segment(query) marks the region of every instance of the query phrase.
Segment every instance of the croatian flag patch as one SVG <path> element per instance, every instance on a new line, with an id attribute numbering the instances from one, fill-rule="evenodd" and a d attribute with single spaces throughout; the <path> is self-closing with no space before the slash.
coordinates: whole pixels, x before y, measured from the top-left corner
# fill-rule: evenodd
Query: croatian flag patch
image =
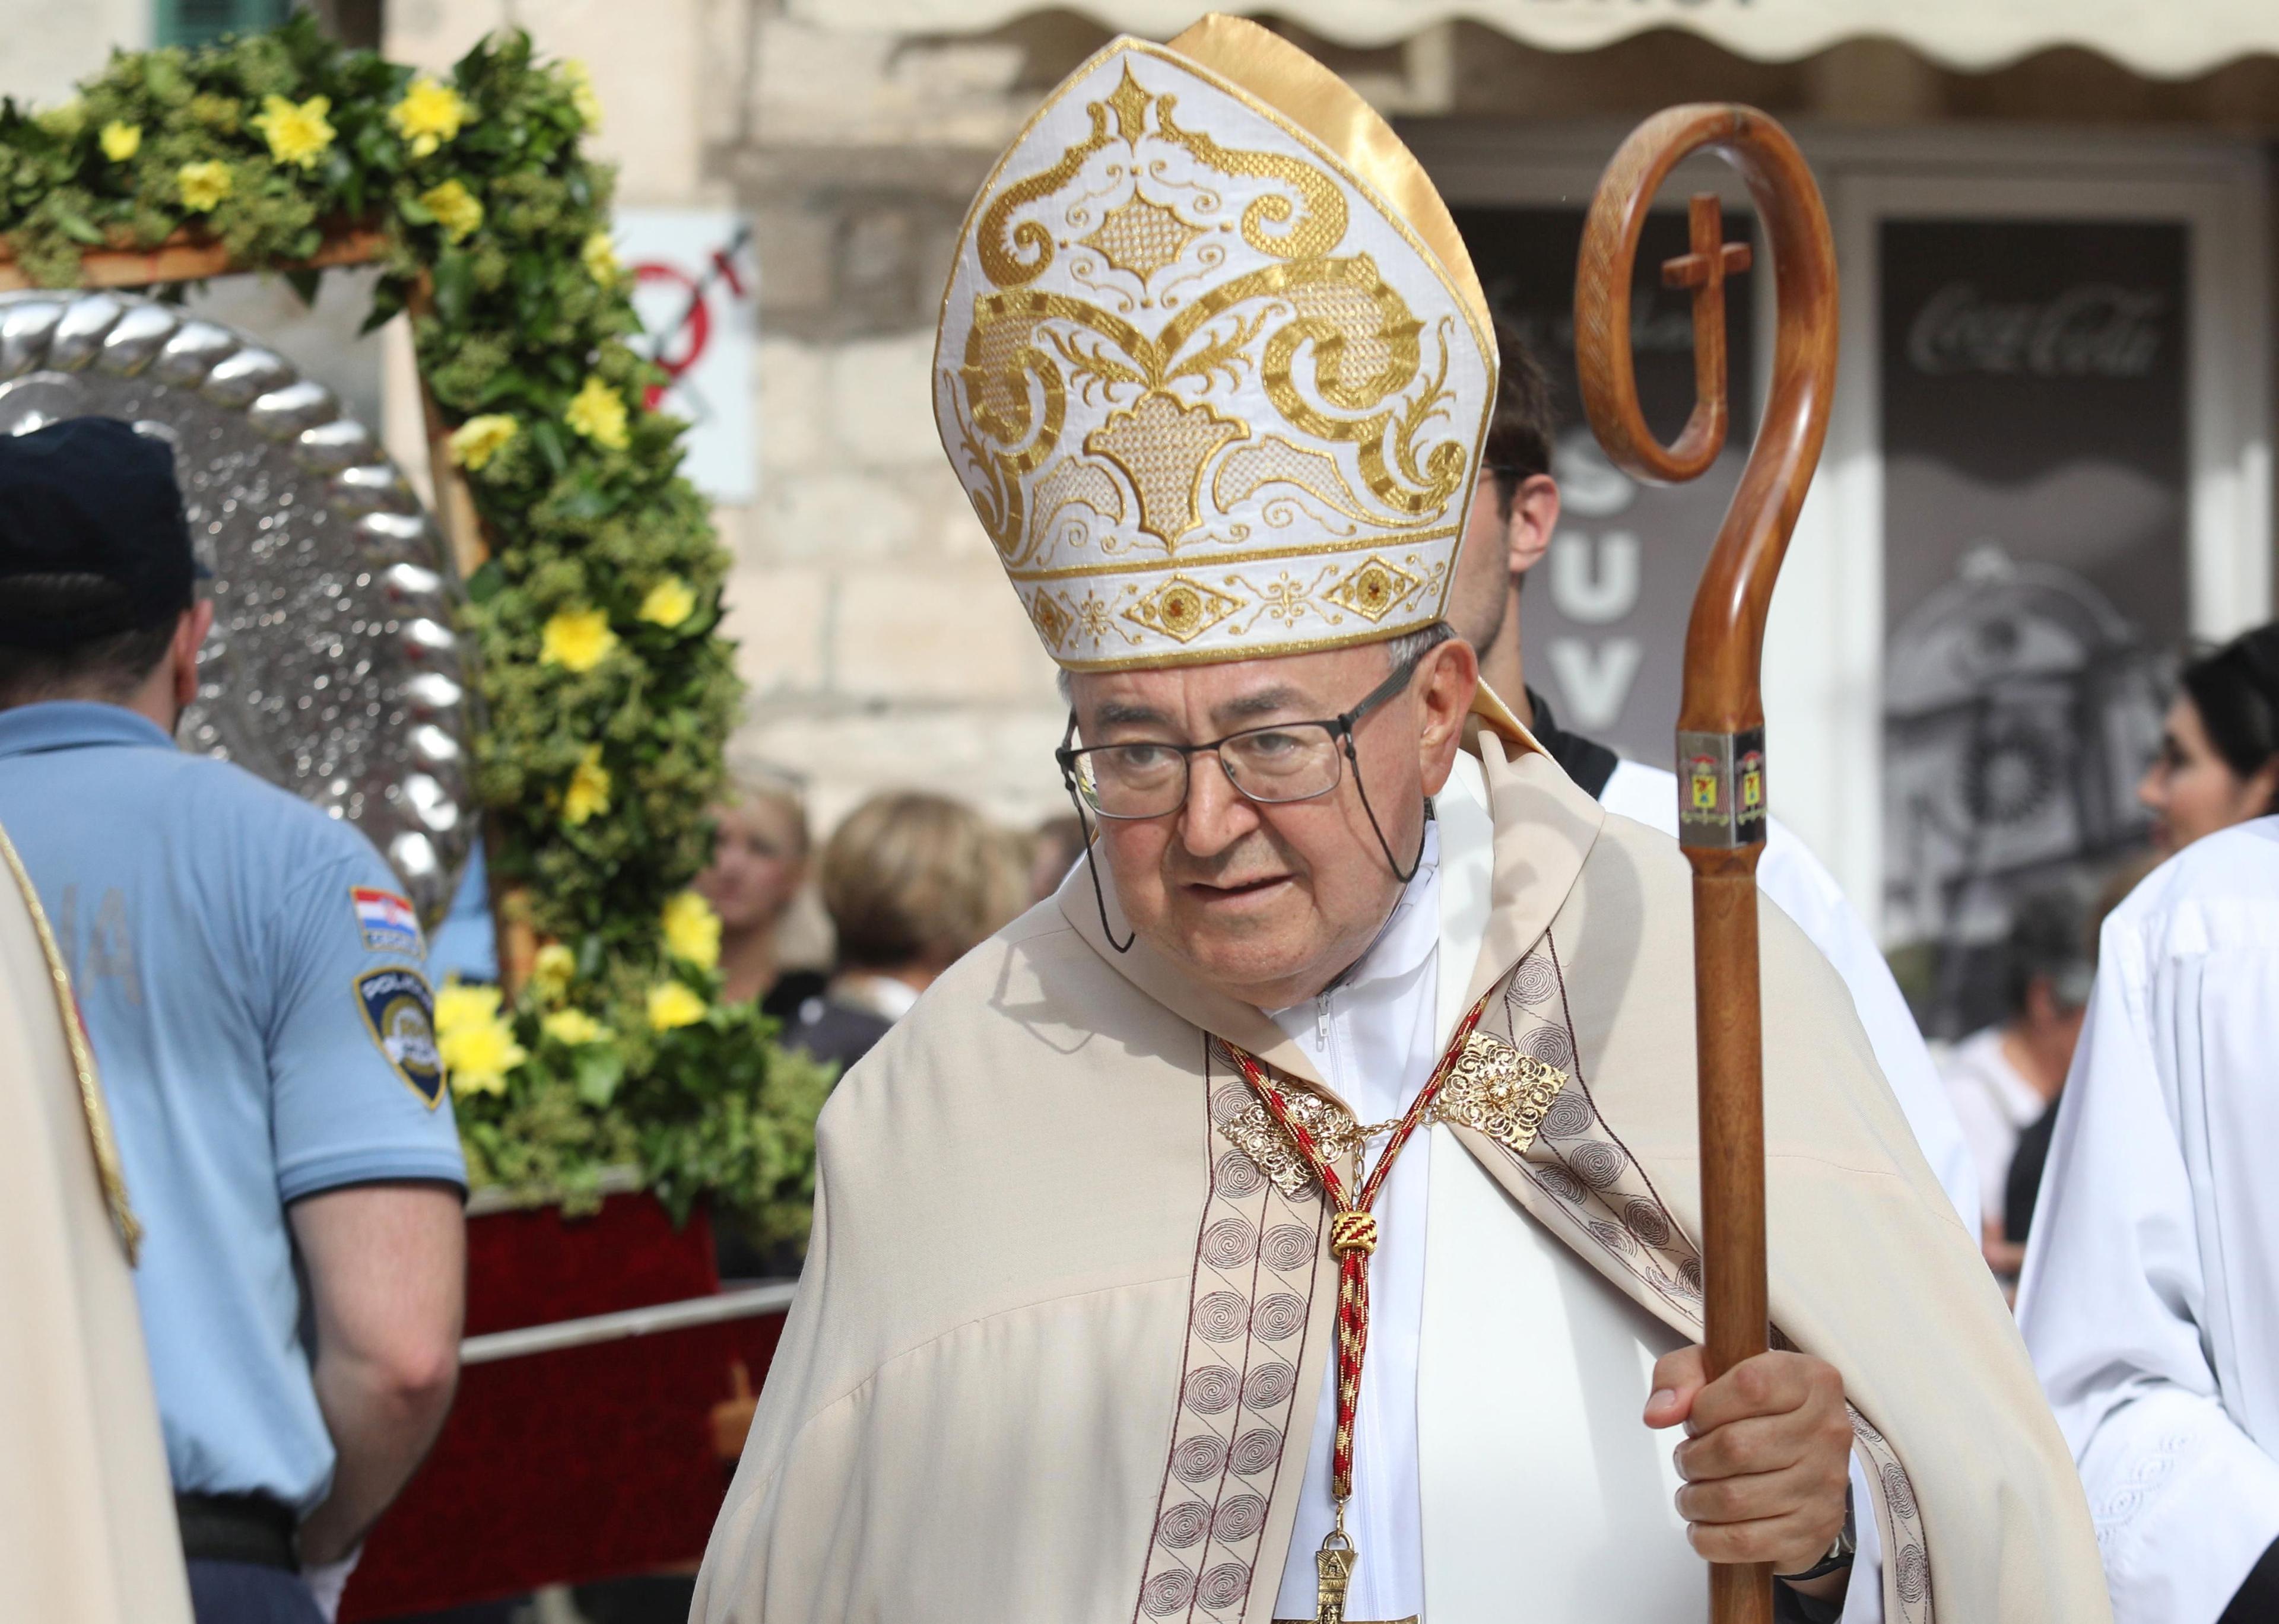
<path id="1" fill-rule="evenodd" d="M 364 946 L 367 951 L 399 954 L 416 957 L 424 955 L 424 943 L 416 914 L 407 898 L 385 890 L 359 886 L 351 888 L 351 901 Z"/>

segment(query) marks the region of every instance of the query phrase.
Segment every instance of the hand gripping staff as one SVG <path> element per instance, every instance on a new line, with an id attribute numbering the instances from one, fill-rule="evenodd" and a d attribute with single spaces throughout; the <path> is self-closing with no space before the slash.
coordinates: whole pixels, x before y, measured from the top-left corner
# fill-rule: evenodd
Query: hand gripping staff
<path id="1" fill-rule="evenodd" d="M 1656 191 L 1681 158 L 1705 148 L 1731 163 L 1746 179 L 1774 260 L 1778 318 L 1771 384 L 1761 430 L 1698 586 L 1688 628 L 1677 741 L 1681 846 L 1692 868 L 1707 1365 L 1712 1378 L 1768 1346 L 1761 1008 L 1755 871 L 1768 828 L 1760 655 L 1777 571 L 1822 446 L 1832 395 L 1838 339 L 1837 279 L 1830 232 L 1817 187 L 1792 138 L 1765 113 L 1734 104 L 1687 104 L 1649 118 L 1621 146 L 1601 180 L 1586 220 L 1576 285 L 1576 352 L 1583 398 L 1596 436 L 1616 466 L 1646 481 L 1678 484 L 1706 473 L 1723 449 L 1728 422 L 1723 281 L 1750 264 L 1747 246 L 1724 244 L 1717 197 L 1701 193 L 1690 199 L 1690 252 L 1662 265 L 1664 285 L 1692 289 L 1696 405 L 1673 447 L 1658 443 L 1642 417 L 1632 364 L 1630 287 L 1641 232 Z M 1712 1624 L 1770 1624 L 1771 1568 L 1760 1564 L 1710 1567 Z"/>

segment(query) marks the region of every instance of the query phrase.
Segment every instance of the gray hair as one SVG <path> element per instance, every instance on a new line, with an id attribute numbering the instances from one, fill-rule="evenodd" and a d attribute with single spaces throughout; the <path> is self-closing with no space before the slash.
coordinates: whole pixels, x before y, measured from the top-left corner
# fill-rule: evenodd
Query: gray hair
<path id="1" fill-rule="evenodd" d="M 1387 640 L 1380 645 L 1389 655 L 1388 669 L 1411 668 L 1433 648 L 1456 636 L 1452 626 L 1444 619 Z M 1058 691 L 1064 702 L 1073 703 L 1071 672 L 1063 668 L 1056 672 Z"/>

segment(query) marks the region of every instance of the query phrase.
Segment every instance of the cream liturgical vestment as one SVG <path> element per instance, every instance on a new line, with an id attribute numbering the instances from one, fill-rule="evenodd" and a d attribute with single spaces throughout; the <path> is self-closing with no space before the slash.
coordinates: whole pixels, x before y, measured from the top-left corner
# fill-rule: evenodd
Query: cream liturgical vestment
<path id="1" fill-rule="evenodd" d="M 2117 1619 L 2124 1624 L 2214 1624 L 2279 1531 L 2279 1185 L 2270 1164 L 2279 1137 L 2279 818 L 2267 817 L 2195 841 L 2140 884 L 2103 924 L 2096 980 L 2041 1186 L 2019 1298 L 2022 1330 L 2084 1478 Z"/>
<path id="2" fill-rule="evenodd" d="M 0 1619 L 41 1624 L 188 1624 L 190 1613 L 179 1534 L 128 1260 L 135 1232 L 111 1142 L 108 1118 L 63 969 L 12 848 L 0 833 Z"/>
<path id="3" fill-rule="evenodd" d="M 1354 1121 L 1306 1052 L 1262 1013 L 1194 982 L 1141 942 L 1120 955 L 1105 941 L 1082 868 L 1060 892 L 954 968 L 838 1089 L 821 1119 L 817 1223 L 805 1275 L 701 1575 L 694 1618 L 710 1624 L 825 1620 L 1264 1621 L 1274 1616 L 1319 1429 L 1337 1285 L 1321 1191 L 1270 1133 L 1219 1042 L 1239 1043 L 1288 1082 L 1325 1133 Z M 1995 1285 L 1915 1148 L 1837 977 L 1783 915 L 1762 915 L 1771 1304 L 1780 1334 L 1842 1370 L 1883 1550 L 1887 1619 L 2094 1624 L 2108 1613 L 2080 1487 Z M 1465 995 L 1493 992 L 1482 1028 L 1520 1053 L 1552 1059 L 1563 1081 L 1532 1138 L 1500 1132 L 1491 1101 L 1444 1107 L 1431 1162 L 1466 1156 L 1490 1184 L 1463 1210 L 1548 1237 L 1673 1344 L 1700 1336 L 1689 874 L 1673 842 L 1603 811 L 1539 753 L 1508 761 L 1490 737 L 1482 770 L 1494 828 L 1489 913 Z M 1531 1617 L 1537 1595 L 1591 1595 L 1592 1574 L 1638 1559 L 1630 1544 L 1538 1544 L 1524 1518 L 1468 1505 L 1466 1574 L 1501 1570 L 1501 1590 L 1437 1610 L 1433 1427 L 1463 1395 L 1439 1384 L 1431 1344 L 1421 1349 L 1425 1618 L 1438 1624 Z M 1622 1468 L 1583 1486 L 1625 1535 L 1653 1521 L 1667 1485 L 1641 1469 L 1636 1366 L 1629 1404 L 1585 1417 Z M 1525 1415 L 1508 1370 L 1472 1363 L 1490 1414 Z M 1537 1407 L 1572 1412 L 1586 1395 L 1552 1390 L 1523 1396 Z M 1527 1438 L 1479 1438 L 1477 1450 L 1525 1459 Z M 1660 1612 L 1595 1614 L 1613 1624 L 1665 1624 Z"/>

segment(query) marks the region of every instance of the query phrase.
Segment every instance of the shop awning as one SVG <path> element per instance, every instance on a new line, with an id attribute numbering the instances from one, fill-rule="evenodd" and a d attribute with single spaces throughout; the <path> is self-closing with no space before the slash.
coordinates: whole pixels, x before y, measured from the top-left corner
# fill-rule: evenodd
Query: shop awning
<path id="1" fill-rule="evenodd" d="M 1453 18 L 1470 19 L 1533 47 L 1586 51 L 1653 28 L 1678 27 L 1698 34 L 1739 55 L 1763 60 L 1794 60 L 1851 38 L 1876 36 L 1898 40 L 1931 59 L 1961 70 L 1983 70 L 2060 45 L 2087 48 L 2150 78 L 2189 78 L 2248 54 L 2279 54 L 2279 0 L 1291 0 L 1275 6 L 1226 4 L 1223 9 L 1285 15 L 1319 36 L 1355 46 L 1385 45 Z M 804 22 L 840 31 L 964 33 L 986 30 L 1047 6 L 1039 0 L 792 0 L 791 11 Z M 1198 0 L 1079 0 L 1072 8 L 1113 28 L 1160 39 L 1176 34 L 1209 6 Z"/>

